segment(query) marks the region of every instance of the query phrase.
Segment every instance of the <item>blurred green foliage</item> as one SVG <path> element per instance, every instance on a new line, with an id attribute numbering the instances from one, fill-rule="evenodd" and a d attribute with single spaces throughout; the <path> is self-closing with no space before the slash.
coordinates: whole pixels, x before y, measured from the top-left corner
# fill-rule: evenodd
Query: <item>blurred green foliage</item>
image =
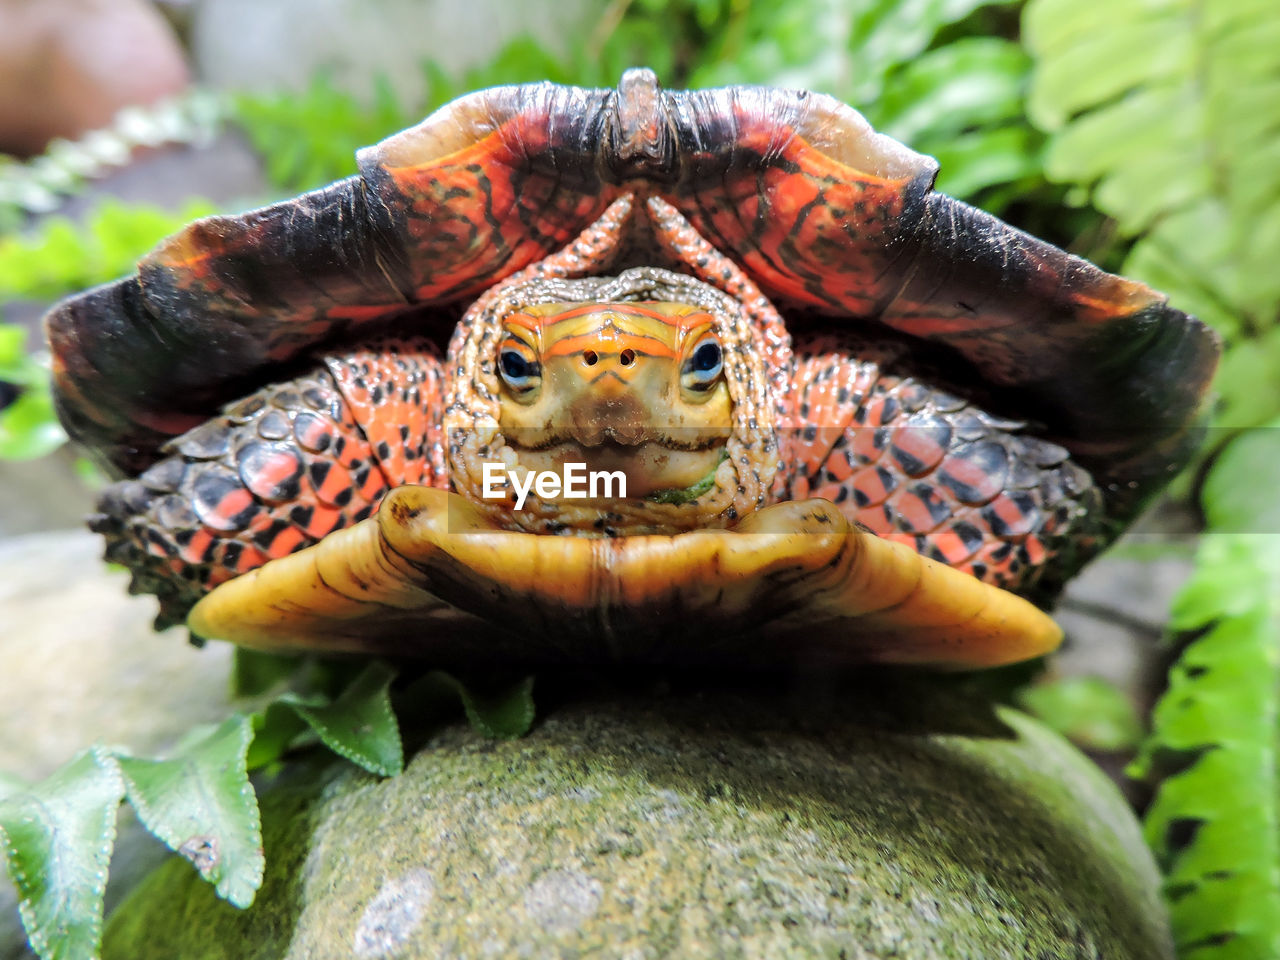
<path id="1" fill-rule="evenodd" d="M 1030 685 L 1019 691 L 1016 701 L 1018 705 L 1081 747 L 1096 751 L 1130 751 L 1138 745 L 1144 731 L 1131 700 L 1121 691 L 1097 676 L 1062 677 L 1054 682 Z"/>
<path id="2" fill-rule="evenodd" d="M 1280 7 L 1271 0 L 1207 0 L 1196 4 L 1175 0 L 1031 0 L 1024 19 L 1026 44 L 1037 61 L 1029 104 L 1032 119 L 1052 135 L 1045 165 L 1050 177 L 1072 184 L 1132 242 L 1123 271 L 1150 283 L 1219 330 L 1227 342 L 1217 422 L 1230 428 L 1256 426 L 1280 413 L 1280 270 L 1280 68 Z"/>
<path id="3" fill-rule="evenodd" d="M 798 0 L 783 7 L 740 0 L 639 0 L 607 6 L 603 19 L 569 41 L 569 56 L 558 56 L 525 39 L 508 44 L 492 61 L 455 78 L 426 63 L 429 94 L 424 103 L 400 104 L 386 83 L 375 80 L 370 97 L 337 90 L 328 74 L 320 74 L 304 94 L 246 94 L 237 98 L 235 114 L 266 161 L 270 178 L 284 193 L 314 187 L 355 172 L 354 151 L 412 124 L 443 103 L 466 92 L 488 86 L 544 80 L 590 86 L 612 86 L 627 67 L 650 65 L 669 88 L 758 82 L 827 92 L 860 108 L 877 128 L 941 159 L 939 188 L 998 213 L 1015 202 L 1030 211 L 1037 191 L 1054 207 L 1061 192 L 1042 177 L 1040 155 L 1045 138 L 1026 120 L 1025 99 L 1032 61 L 1017 42 L 1017 3 L 974 0 L 888 0 L 860 4 L 815 0 Z"/>
<path id="4" fill-rule="evenodd" d="M 31 230 L 0 237 L 0 303 L 19 300 L 52 301 L 66 294 L 113 280 L 134 270 L 137 260 L 164 238 L 191 220 L 215 212 L 209 203 L 194 198 L 178 212 L 168 212 L 144 205 L 130 205 L 110 199 L 98 205 L 87 219 L 79 224 L 61 216 L 43 219 Z"/>
<path id="5" fill-rule="evenodd" d="M 98 206 L 87 220 L 79 225 L 59 216 L 43 220 L 31 231 L 0 236 L 0 379 L 15 396 L 0 408 L 0 459 L 25 460 L 48 455 L 67 441 L 55 415 L 50 389 L 46 352 L 30 342 L 33 338 L 26 329 L 3 322 L 2 304 L 18 301 L 50 302 L 68 293 L 103 283 L 131 271 L 139 258 L 163 238 L 194 218 L 213 212 L 207 203 L 193 200 L 177 214 L 109 200 Z"/>
<path id="6" fill-rule="evenodd" d="M 39 354 L 26 348 L 27 330 L 16 326 L 0 323 L 0 381 L 9 384 L 15 395 L 11 402 L 0 408 L 0 459 L 22 460 L 33 459 L 46 455 L 66 443 L 66 437 L 54 415 L 48 372 L 42 364 Z"/>
<path id="7" fill-rule="evenodd" d="M 1030 0 L 1024 15 L 1024 40 L 1036 61 L 1029 103 L 1031 118 L 1050 134 L 1045 170 L 1109 217 L 1128 247 L 1122 270 L 1153 285 L 1212 325 L 1226 342 L 1210 453 L 1199 494 L 1210 534 L 1201 547 L 1195 576 L 1175 602 L 1172 627 L 1195 637 L 1177 660 L 1136 771 L 1158 785 L 1146 822 L 1148 838 L 1162 862 L 1180 957 L 1219 960 L 1280 956 L 1280 419 L 1280 183 L 1280 8 L 1271 0 Z"/>
<path id="8" fill-rule="evenodd" d="M 1221 534 L 1204 538 L 1196 573 L 1175 601 L 1172 624 L 1185 647 L 1171 672 L 1168 690 L 1152 716 L 1154 731 L 1133 768 L 1134 775 L 1158 781 L 1159 787 L 1145 819 L 1145 833 L 1164 873 L 1180 960 L 1260 960 L 1280 955 L 1280 777 L 1276 752 L 1280 721 L 1280 535 Z M 1266 480 L 1280 482 L 1280 470 L 1272 459 Z"/>

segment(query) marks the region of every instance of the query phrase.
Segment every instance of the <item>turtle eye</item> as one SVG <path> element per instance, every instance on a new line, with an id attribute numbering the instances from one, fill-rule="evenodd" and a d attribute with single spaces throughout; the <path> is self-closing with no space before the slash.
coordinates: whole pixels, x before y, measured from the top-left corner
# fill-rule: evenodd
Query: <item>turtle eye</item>
<path id="1" fill-rule="evenodd" d="M 707 334 L 697 343 L 685 362 L 681 377 L 682 385 L 692 390 L 705 391 L 714 386 L 723 371 L 723 356 L 720 342 L 714 334 Z"/>
<path id="2" fill-rule="evenodd" d="M 541 368 L 527 346 L 513 339 L 508 339 L 501 348 L 498 359 L 498 370 L 503 381 L 515 394 L 525 393 L 537 386 L 540 380 Z"/>

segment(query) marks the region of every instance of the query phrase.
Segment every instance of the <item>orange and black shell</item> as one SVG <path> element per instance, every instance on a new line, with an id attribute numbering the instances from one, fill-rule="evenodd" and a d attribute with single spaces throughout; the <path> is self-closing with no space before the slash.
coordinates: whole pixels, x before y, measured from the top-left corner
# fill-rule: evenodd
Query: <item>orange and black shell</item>
<path id="1" fill-rule="evenodd" d="M 956 400 L 951 412 L 912 398 L 913 378 L 900 378 L 852 416 L 916 418 L 924 427 L 890 451 L 910 476 L 919 463 L 943 471 L 913 485 L 912 509 L 927 515 L 941 494 L 956 504 L 980 503 L 1005 453 L 984 439 L 1001 417 L 1029 423 L 1044 445 L 1022 457 L 1055 468 L 1064 451 L 1094 477 L 1110 524 L 1121 524 L 1186 461 L 1220 348 L 1212 332 L 1142 284 L 1115 276 L 932 188 L 937 164 L 874 131 L 850 108 L 824 95 L 760 87 L 665 92 L 649 71 L 632 70 L 616 89 L 585 89 L 545 83 L 489 89 L 455 101 L 416 126 L 358 153 L 359 174 L 302 196 L 247 213 L 198 220 L 143 258 L 135 274 L 62 302 L 48 316 L 57 409 L 70 434 L 115 469 L 186 511 L 207 502 L 216 523 L 249 490 L 310 485 L 316 507 L 300 528 L 321 536 L 331 509 L 348 523 L 409 471 L 427 484 L 443 477 L 434 422 L 406 427 L 412 392 L 399 383 L 382 391 L 378 370 L 409 361 L 369 353 L 369 338 L 411 330 L 441 348 L 463 307 L 488 288 L 568 244 L 622 196 L 668 204 L 790 318 L 822 336 L 889 341 L 910 374 L 915 356 Z M 289 378 L 315 357 L 326 357 L 333 386 L 369 418 L 352 425 L 318 398 L 306 417 L 293 410 L 287 427 L 271 416 L 272 396 L 259 396 L 250 473 L 218 500 L 211 473 L 147 478 L 165 445 L 264 384 Z M 794 360 L 799 424 L 824 397 L 820 347 Z M 882 497 L 870 479 L 852 492 L 829 462 L 794 482 L 798 495 Z M 183 563 L 241 567 L 250 550 L 282 551 L 265 518 L 230 563 L 187 544 Z M 999 508 L 973 520 L 1016 533 L 1029 510 L 1015 488 Z M 966 424 L 975 438 L 963 463 L 929 438 Z M 246 456 L 219 449 L 201 461 L 244 474 Z M 953 548 L 931 543 L 944 561 L 966 549 L 967 526 L 953 527 Z M 852 466 L 884 451 L 847 451 Z M 968 403 L 985 407 L 989 423 L 970 419 Z M 301 422 L 315 435 L 284 437 Z M 1070 487 L 1075 474 L 1066 470 L 1052 482 Z M 392 389 L 403 402 L 384 409 Z M 414 341 L 404 353 L 433 349 Z"/>

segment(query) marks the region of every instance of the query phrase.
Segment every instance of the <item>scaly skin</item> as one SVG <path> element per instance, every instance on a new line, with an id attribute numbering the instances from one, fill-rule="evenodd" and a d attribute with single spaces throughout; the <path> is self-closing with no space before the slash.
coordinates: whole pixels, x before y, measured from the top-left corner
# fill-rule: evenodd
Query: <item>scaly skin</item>
<path id="1" fill-rule="evenodd" d="M 380 339 L 359 350 L 333 356 L 304 376 L 259 390 L 166 447 L 167 455 L 137 478 L 115 484 L 104 492 L 89 526 L 107 538 L 107 558 L 133 570 L 132 592 L 155 593 L 161 601 L 157 629 L 182 622 L 191 606 L 209 590 L 270 560 L 297 551 L 368 517 L 391 488 L 411 483 L 444 484 L 443 449 L 439 434 L 440 362 L 438 352 L 430 343 Z"/>
<path id="2" fill-rule="evenodd" d="M 1022 433 L 1022 423 L 993 417 L 960 398 L 907 377 L 893 375 L 867 353 L 865 343 L 854 346 L 824 335 L 796 346 L 795 404 L 799 422 L 808 424 L 793 435 L 786 499 L 824 498 L 835 503 L 848 516 L 883 537 L 908 544 L 924 555 L 1009 590 L 1052 596 L 1063 577 L 1105 544 L 1100 493 L 1089 475 L 1062 448 Z"/>

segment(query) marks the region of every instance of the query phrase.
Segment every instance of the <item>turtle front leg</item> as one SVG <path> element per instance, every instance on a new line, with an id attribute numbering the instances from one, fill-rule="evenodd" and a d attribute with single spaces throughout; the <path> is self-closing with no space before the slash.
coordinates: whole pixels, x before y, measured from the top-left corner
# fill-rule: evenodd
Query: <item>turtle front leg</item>
<path id="1" fill-rule="evenodd" d="M 155 593 L 160 601 L 159 630 L 183 621 L 191 605 L 220 583 L 313 544 L 331 532 L 368 518 L 389 489 L 405 484 L 446 485 L 440 429 L 441 363 L 437 349 L 430 342 L 381 339 L 349 352 L 332 355 L 308 373 L 268 387 L 224 408 L 221 414 L 165 445 L 165 456 L 138 477 L 114 484 L 103 491 L 89 526 L 107 539 L 106 558 L 131 568 L 131 593 Z"/>
<path id="2" fill-rule="evenodd" d="M 822 337 L 796 344 L 795 432 L 789 437 L 787 495 L 794 500 L 817 496 L 834 502 L 849 517 L 883 537 L 912 545 L 919 553 L 1004 588 L 1034 594 L 1061 581 L 1106 543 L 1100 494 L 1091 477 L 1060 446 L 1020 433 L 1021 423 L 989 415 L 963 399 L 908 377 L 887 374 L 881 364 L 892 361 L 892 350 L 878 350 L 840 337 Z"/>

